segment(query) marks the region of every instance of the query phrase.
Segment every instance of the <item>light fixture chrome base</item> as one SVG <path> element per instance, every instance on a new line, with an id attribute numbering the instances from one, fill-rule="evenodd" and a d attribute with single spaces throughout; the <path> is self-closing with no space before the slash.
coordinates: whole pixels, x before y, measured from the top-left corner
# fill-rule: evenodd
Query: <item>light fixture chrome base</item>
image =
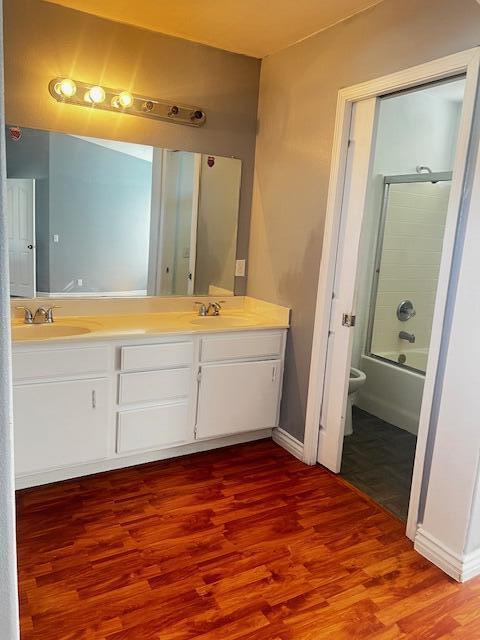
<path id="1" fill-rule="evenodd" d="M 93 102 L 89 97 L 90 90 L 99 85 L 73 80 L 76 90 L 73 95 L 63 95 L 59 89 L 61 81 L 67 78 L 58 77 L 51 80 L 49 84 L 49 91 L 53 98 L 59 102 L 84 107 L 140 116 L 196 127 L 202 126 L 206 120 L 206 114 L 200 107 L 181 104 L 156 98 L 152 98 L 133 93 L 101 86 L 105 94 L 103 101 Z M 119 95 L 127 93 L 132 97 L 131 105 L 127 107 L 120 106 Z"/>

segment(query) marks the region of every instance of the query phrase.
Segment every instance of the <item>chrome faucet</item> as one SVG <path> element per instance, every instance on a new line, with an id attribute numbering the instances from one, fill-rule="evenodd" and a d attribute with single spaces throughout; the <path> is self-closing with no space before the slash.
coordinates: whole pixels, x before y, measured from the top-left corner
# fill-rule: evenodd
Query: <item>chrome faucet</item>
<path id="1" fill-rule="evenodd" d="M 16 309 L 24 311 L 24 322 L 27 324 L 37 324 L 54 323 L 53 309 L 60 308 L 56 305 L 47 308 L 43 307 L 39 307 L 34 313 L 30 308 L 23 306 L 17 306 Z"/>
<path id="2" fill-rule="evenodd" d="M 225 301 L 214 301 L 207 304 L 203 302 L 197 301 L 196 300 L 195 304 L 200 306 L 199 307 L 198 315 L 202 317 L 211 316 L 219 316 L 223 304 L 225 304 Z"/>
<path id="3" fill-rule="evenodd" d="M 33 324 L 43 324 L 47 323 L 47 317 L 48 313 L 46 308 L 44 307 L 38 307 L 33 316 Z"/>
<path id="4" fill-rule="evenodd" d="M 416 339 L 414 334 L 413 333 L 409 333 L 405 331 L 400 331 L 398 335 L 399 339 L 409 341 L 407 342 L 414 344 Z"/>

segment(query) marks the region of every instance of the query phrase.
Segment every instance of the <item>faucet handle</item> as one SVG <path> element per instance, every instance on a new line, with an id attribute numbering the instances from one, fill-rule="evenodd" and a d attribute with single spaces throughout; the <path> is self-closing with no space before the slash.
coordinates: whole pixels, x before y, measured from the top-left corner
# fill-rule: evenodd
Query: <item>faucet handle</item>
<path id="1" fill-rule="evenodd" d="M 24 312 L 24 319 L 25 323 L 30 324 L 34 323 L 33 322 L 33 313 L 31 309 L 25 306 L 16 306 L 15 308 L 18 310 L 23 310 Z"/>
<path id="2" fill-rule="evenodd" d="M 194 303 L 195 305 L 199 305 L 199 310 L 198 315 L 201 316 L 206 316 L 207 314 L 207 307 L 204 302 L 196 301 Z"/>
<path id="3" fill-rule="evenodd" d="M 207 316 L 208 314 L 208 310 L 212 307 L 214 311 L 213 315 L 217 316 L 220 315 L 220 310 L 222 309 L 222 305 L 225 304 L 225 301 L 214 301 L 209 304 L 209 306 L 207 310 Z"/>
<path id="4" fill-rule="evenodd" d="M 58 309 L 62 307 L 58 305 L 51 305 L 53 306 L 47 308 L 46 311 L 46 322 L 48 323 L 52 323 L 54 322 L 53 311 L 54 309 Z"/>

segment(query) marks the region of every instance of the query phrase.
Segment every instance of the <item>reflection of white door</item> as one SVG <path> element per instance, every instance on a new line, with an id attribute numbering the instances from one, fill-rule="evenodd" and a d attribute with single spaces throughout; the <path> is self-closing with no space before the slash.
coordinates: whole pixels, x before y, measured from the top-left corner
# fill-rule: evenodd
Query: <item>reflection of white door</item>
<path id="1" fill-rule="evenodd" d="M 201 154 L 196 153 L 194 157 L 193 180 L 193 190 L 191 206 L 190 240 L 189 259 L 188 285 L 187 289 L 188 295 L 194 295 L 197 240 L 198 213 L 199 207 L 200 183 L 202 156 Z"/>
<path id="2" fill-rule="evenodd" d="M 157 292 L 160 295 L 176 294 L 181 295 L 193 294 L 194 288 L 199 185 L 201 154 L 168 150 L 164 150 L 163 159 L 161 200 L 160 223 L 160 237 L 158 259 Z"/>
<path id="3" fill-rule="evenodd" d="M 9 246 L 10 291 L 12 296 L 27 297 L 35 297 L 35 224 L 34 220 L 35 212 L 34 198 L 35 194 L 35 183 L 33 179 L 7 179 L 7 202 Z"/>

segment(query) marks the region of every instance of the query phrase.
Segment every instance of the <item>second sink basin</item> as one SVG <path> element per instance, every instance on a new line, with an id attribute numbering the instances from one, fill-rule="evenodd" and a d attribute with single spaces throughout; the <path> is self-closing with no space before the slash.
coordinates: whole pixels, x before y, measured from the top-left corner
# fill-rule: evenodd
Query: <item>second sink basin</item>
<path id="1" fill-rule="evenodd" d="M 30 325 L 26 324 L 12 327 L 12 337 L 14 341 L 31 340 L 53 339 L 57 337 L 65 337 L 85 334 L 92 332 L 89 328 L 80 326 L 59 324 L 55 323 L 49 324 L 34 324 Z"/>

